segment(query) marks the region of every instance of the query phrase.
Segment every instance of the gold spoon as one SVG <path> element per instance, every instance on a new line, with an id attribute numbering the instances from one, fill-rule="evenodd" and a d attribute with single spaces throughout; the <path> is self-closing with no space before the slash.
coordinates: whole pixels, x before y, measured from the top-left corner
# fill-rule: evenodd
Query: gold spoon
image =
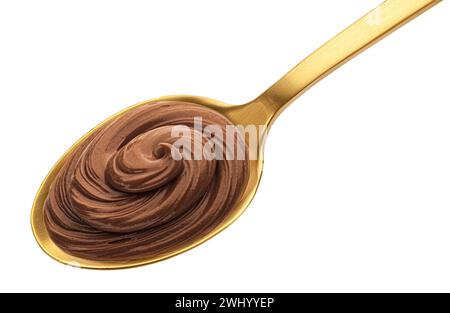
<path id="1" fill-rule="evenodd" d="M 224 229 L 239 217 L 251 201 L 255 194 L 262 174 L 263 162 L 263 145 L 259 144 L 257 160 L 249 160 L 250 176 L 246 189 L 242 198 L 233 209 L 232 214 L 212 231 L 192 244 L 165 254 L 126 262 L 103 262 L 74 257 L 66 253 L 54 244 L 50 238 L 45 226 L 43 206 L 50 186 L 69 155 L 74 151 L 81 141 L 103 124 L 138 106 L 151 102 L 166 100 L 184 101 L 199 104 L 215 110 L 228 118 L 236 125 L 264 125 L 268 129 L 280 113 L 292 102 L 309 88 L 343 64 L 390 33 L 441 1 L 442 0 L 388 0 L 360 19 L 321 47 L 296 66 L 261 95 L 251 102 L 241 105 L 230 105 L 219 101 L 197 96 L 168 96 L 154 99 L 137 104 L 122 111 L 109 118 L 97 126 L 84 136 L 69 149 L 54 166 L 44 180 L 38 191 L 32 207 L 31 222 L 34 235 L 41 248 L 50 256 L 56 260 L 65 264 L 79 267 L 95 269 L 114 269 L 132 267 L 156 262 L 173 256 L 188 250 L 204 242 Z"/>

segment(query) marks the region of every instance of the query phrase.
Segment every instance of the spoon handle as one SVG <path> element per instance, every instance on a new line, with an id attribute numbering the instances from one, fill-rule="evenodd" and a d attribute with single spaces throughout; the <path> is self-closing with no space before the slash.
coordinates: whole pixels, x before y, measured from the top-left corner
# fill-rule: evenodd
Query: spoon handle
<path id="1" fill-rule="evenodd" d="M 275 117 L 290 103 L 309 88 L 343 64 L 376 42 L 419 15 L 442 0 L 387 0 L 376 8 L 330 40 L 302 61 L 256 99 L 252 103 L 264 104 L 265 108 L 270 109 Z"/>

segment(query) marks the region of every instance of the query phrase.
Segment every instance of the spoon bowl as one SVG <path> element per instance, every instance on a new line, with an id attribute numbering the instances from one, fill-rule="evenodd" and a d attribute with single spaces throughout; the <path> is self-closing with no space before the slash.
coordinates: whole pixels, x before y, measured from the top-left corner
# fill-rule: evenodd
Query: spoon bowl
<path id="1" fill-rule="evenodd" d="M 261 125 L 257 123 L 264 122 L 266 116 L 261 113 L 255 114 L 248 114 L 249 105 L 231 105 L 215 100 L 204 97 L 181 95 L 174 96 L 165 96 L 145 101 L 129 107 L 103 121 L 87 133 L 79 140 L 61 157 L 50 171 L 38 190 L 32 209 L 31 222 L 34 235 L 38 243 L 44 252 L 54 259 L 62 263 L 76 267 L 95 269 L 116 269 L 133 267 L 156 262 L 174 256 L 190 249 L 202 243 L 220 232 L 231 224 L 242 214 L 253 198 L 256 192 L 261 177 L 263 161 L 262 154 L 263 150 L 261 144 L 258 152 L 258 156 L 256 160 L 249 160 L 249 175 L 247 184 L 243 196 L 230 213 L 214 230 L 198 240 L 194 243 L 183 248 L 149 258 L 122 262 L 113 261 L 109 262 L 91 260 L 73 256 L 60 249 L 51 239 L 44 223 L 44 203 L 47 197 L 51 185 L 68 158 L 81 142 L 103 125 L 127 112 L 145 104 L 163 101 L 178 101 L 198 104 L 212 109 L 220 113 L 225 116 L 236 125 L 241 125 L 245 126 L 250 124 Z"/>
<path id="2" fill-rule="evenodd" d="M 94 269 L 118 269 L 138 266 L 155 262 L 174 256 L 190 249 L 206 241 L 226 228 L 240 216 L 254 197 L 262 174 L 264 141 L 268 130 L 278 115 L 292 102 L 309 88 L 343 64 L 399 27 L 438 3 L 441 0 L 387 0 L 326 43 L 301 62 L 262 94 L 254 100 L 248 103 L 240 105 L 231 105 L 215 100 L 203 97 L 182 95 L 161 97 L 136 104 L 112 116 L 95 127 L 72 146 L 51 169 L 38 191 L 32 207 L 31 222 L 34 235 L 41 248 L 52 258 L 62 263 L 78 267 Z M 166 253 L 140 259 L 122 262 L 112 261 L 96 261 L 72 256 L 62 250 L 51 240 L 44 221 L 44 203 L 47 197 L 51 185 L 72 152 L 79 146 L 82 141 L 106 123 L 139 106 L 155 102 L 168 100 L 194 103 L 214 110 L 226 117 L 234 124 L 245 126 L 252 125 L 263 126 L 264 135 L 259 137 L 257 155 L 255 159 L 248 160 L 249 170 L 249 175 L 246 187 L 242 196 L 225 219 L 210 232 L 190 244 Z"/>

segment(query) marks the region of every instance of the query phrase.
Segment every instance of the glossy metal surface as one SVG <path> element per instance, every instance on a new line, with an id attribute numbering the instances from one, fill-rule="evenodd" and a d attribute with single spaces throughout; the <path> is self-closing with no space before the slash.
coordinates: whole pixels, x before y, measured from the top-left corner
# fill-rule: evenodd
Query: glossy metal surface
<path id="1" fill-rule="evenodd" d="M 65 264 L 79 267 L 95 269 L 115 269 L 132 267 L 156 262 L 173 256 L 195 247 L 223 230 L 239 217 L 254 197 L 261 177 L 263 165 L 263 143 L 259 147 L 258 160 L 250 161 L 250 178 L 243 197 L 234 209 L 231 216 L 210 233 L 193 244 L 172 252 L 136 261 L 124 262 L 101 262 L 73 257 L 57 247 L 49 237 L 43 219 L 43 207 L 49 188 L 68 156 L 86 136 L 90 135 L 97 127 L 127 111 L 146 103 L 161 100 L 178 100 L 191 102 L 206 106 L 215 110 L 226 116 L 234 123 L 238 125 L 264 125 L 269 127 L 286 106 L 310 87 L 344 63 L 388 34 L 439 2 L 441 0 L 388 0 L 329 41 L 296 66 L 261 95 L 254 100 L 244 105 L 231 105 L 203 97 L 189 96 L 171 96 L 154 99 L 140 103 L 116 114 L 97 126 L 71 147 L 50 171 L 39 189 L 32 207 L 31 222 L 34 235 L 41 248 L 50 256 L 56 260 Z"/>

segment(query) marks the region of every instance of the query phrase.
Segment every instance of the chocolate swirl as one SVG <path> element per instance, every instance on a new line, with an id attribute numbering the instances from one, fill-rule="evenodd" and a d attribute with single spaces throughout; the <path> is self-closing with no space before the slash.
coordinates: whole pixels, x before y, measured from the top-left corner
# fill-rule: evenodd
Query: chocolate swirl
<path id="1" fill-rule="evenodd" d="M 223 133 L 231 122 L 217 112 L 195 104 L 183 102 L 165 101 L 140 106 L 105 124 L 84 140 L 70 156 L 50 188 L 44 207 L 46 225 L 50 236 L 57 245 L 71 255 L 95 260 L 110 261 L 134 260 L 167 253 L 193 242 L 207 234 L 222 222 L 242 195 L 248 178 L 248 166 L 246 160 L 227 160 L 225 156 L 227 149 L 246 149 L 241 136 L 236 132 L 233 147 L 224 146 L 222 159 L 195 159 L 194 152 L 189 146 L 195 147 L 194 139 L 200 137 L 203 144 L 212 139 L 194 128 L 194 118 L 201 117 L 203 126 L 219 125 Z M 173 126 L 189 127 L 190 133 L 182 132 L 175 137 L 172 133 Z M 172 148 L 180 138 L 191 145 L 183 145 L 183 152 Z M 223 144 L 221 137 L 216 137 L 215 144 Z"/>

